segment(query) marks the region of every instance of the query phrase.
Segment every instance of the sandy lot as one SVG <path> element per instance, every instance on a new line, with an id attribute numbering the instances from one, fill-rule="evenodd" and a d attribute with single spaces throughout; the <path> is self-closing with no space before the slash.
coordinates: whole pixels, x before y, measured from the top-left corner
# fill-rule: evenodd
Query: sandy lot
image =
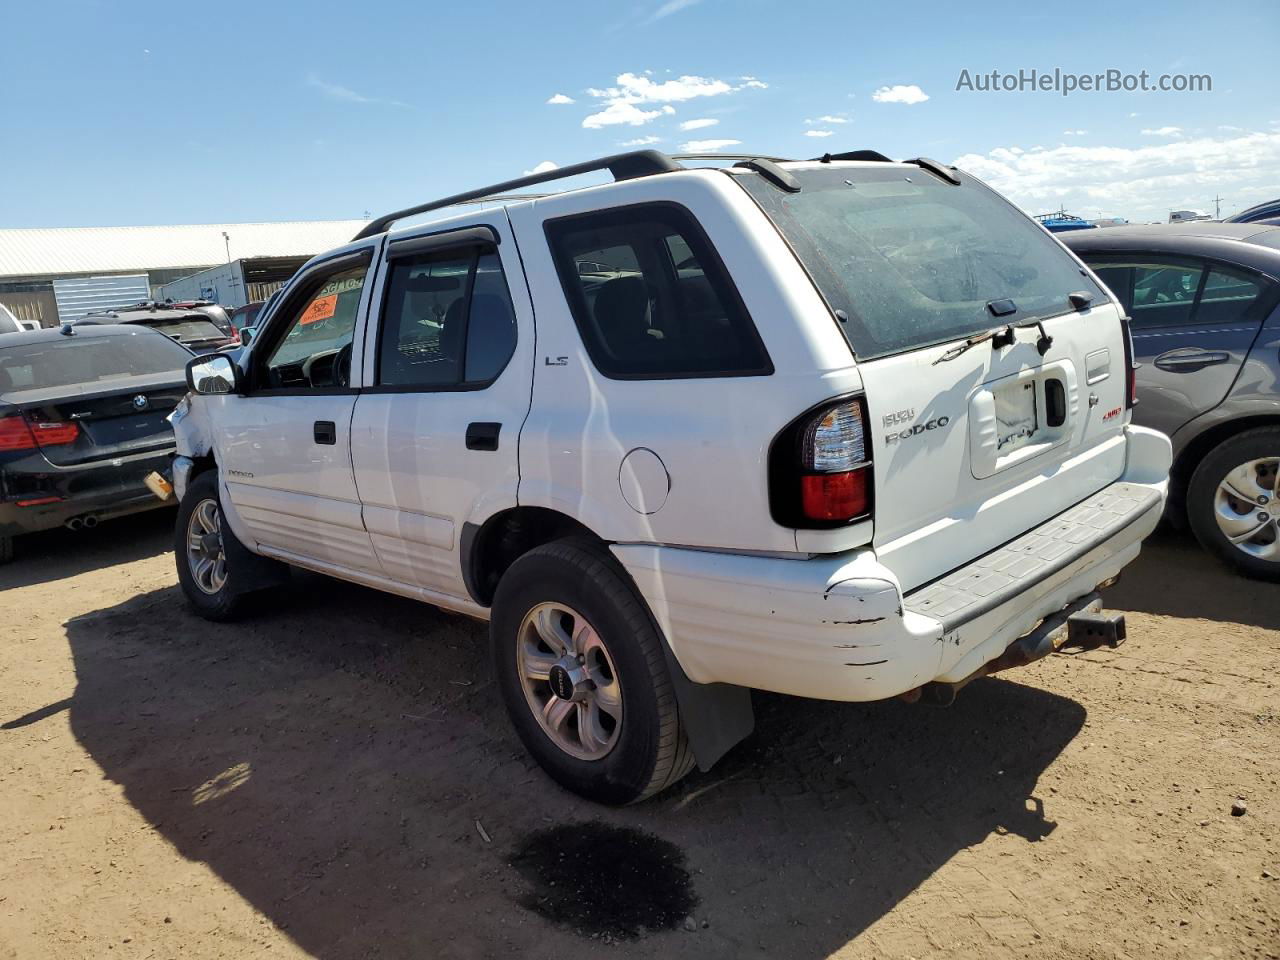
<path id="1" fill-rule="evenodd" d="M 832 704 L 758 695 L 757 732 L 716 767 L 636 809 L 599 809 L 551 785 L 522 752 L 495 697 L 480 626 L 429 607 L 304 575 L 261 618 L 239 626 L 210 626 L 186 612 L 175 583 L 167 512 L 105 525 L 79 538 L 58 532 L 27 543 L 18 564 L 0 570 L 0 958 L 324 957 L 915 957 L 1280 957 L 1280 588 L 1238 580 L 1218 568 L 1181 535 L 1161 532 L 1107 601 L 1129 613 L 1129 643 L 1118 651 L 1059 657 L 971 685 L 953 707 Z M 619 906 L 606 888 L 639 873 L 640 896 L 693 919 L 617 938 L 598 919 Z M 604 826 L 641 830 L 643 844 L 617 846 Z M 619 874 L 631 854 L 650 855 L 656 865 Z M 1248 814 L 1230 815 L 1238 796 Z"/>

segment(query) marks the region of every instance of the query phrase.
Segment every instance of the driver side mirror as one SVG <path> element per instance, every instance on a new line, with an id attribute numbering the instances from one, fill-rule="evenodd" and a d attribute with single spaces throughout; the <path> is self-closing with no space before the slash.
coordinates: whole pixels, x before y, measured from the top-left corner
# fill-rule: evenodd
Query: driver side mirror
<path id="1" fill-rule="evenodd" d="M 213 354 L 194 358 L 186 365 L 186 377 L 189 388 L 194 394 L 205 395 L 241 393 L 241 374 L 237 365 L 225 354 Z"/>

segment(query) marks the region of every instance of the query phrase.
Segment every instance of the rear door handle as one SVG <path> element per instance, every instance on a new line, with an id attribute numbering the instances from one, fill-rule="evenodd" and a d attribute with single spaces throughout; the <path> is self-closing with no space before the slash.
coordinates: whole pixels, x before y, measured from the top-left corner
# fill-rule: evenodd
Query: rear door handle
<path id="1" fill-rule="evenodd" d="M 1172 372 L 1193 372 L 1208 366 L 1228 362 L 1230 358 L 1230 354 L 1220 351 L 1185 350 L 1180 349 L 1168 352 L 1157 357 L 1153 360 L 1153 364 L 1160 369 Z"/>
<path id="2" fill-rule="evenodd" d="M 336 424 L 332 421 L 315 421 L 313 428 L 313 436 L 315 443 L 326 445 L 336 445 Z"/>
<path id="3" fill-rule="evenodd" d="M 498 448 L 501 423 L 491 422 L 472 422 L 467 426 L 466 435 L 466 449 L 481 451 L 496 451 Z"/>

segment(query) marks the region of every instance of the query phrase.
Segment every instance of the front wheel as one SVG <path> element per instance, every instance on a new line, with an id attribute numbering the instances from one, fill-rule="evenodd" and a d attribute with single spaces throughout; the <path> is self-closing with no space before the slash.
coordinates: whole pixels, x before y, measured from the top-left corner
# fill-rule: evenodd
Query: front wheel
<path id="1" fill-rule="evenodd" d="M 1280 469 L 1280 427 L 1264 427 L 1243 432 L 1225 440 L 1207 454 L 1192 475 L 1187 492 L 1187 514 L 1192 530 L 1204 548 L 1246 576 L 1280 582 L 1280 503 L 1277 499 L 1277 474 Z"/>
<path id="2" fill-rule="evenodd" d="M 517 560 L 502 577 L 493 605 L 491 640 L 498 684 L 509 715 L 524 745 L 552 778 L 574 792 L 603 803 L 624 804 L 642 800 L 677 782 L 693 767 L 693 758 L 681 725 L 674 689 L 667 669 L 661 638 L 642 600 L 612 557 L 593 544 L 559 541 L 534 549 Z"/>
<path id="3" fill-rule="evenodd" d="M 179 507 L 175 528 L 175 557 L 180 585 L 189 604 L 203 618 L 217 622 L 232 620 L 243 613 L 247 598 L 243 586 L 233 582 L 234 573 L 227 568 L 228 541 L 235 541 L 234 533 L 224 524 L 218 490 L 216 471 L 211 470 L 197 476 L 191 483 Z"/>

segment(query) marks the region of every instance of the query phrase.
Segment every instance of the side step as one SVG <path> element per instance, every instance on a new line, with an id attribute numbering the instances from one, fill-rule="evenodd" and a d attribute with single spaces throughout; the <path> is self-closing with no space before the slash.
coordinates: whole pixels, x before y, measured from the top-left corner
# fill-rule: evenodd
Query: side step
<path id="1" fill-rule="evenodd" d="M 1078 654 L 1103 647 L 1116 648 L 1127 639 L 1124 614 L 1103 612 L 1101 595 L 1095 591 L 1075 601 L 1057 613 L 1046 618 L 1034 630 L 1010 644 L 1002 654 L 962 680 L 954 683 L 932 682 L 903 695 L 902 699 L 947 707 L 953 703 L 959 690 L 974 680 L 997 672 L 1029 664 L 1056 652 Z"/>

